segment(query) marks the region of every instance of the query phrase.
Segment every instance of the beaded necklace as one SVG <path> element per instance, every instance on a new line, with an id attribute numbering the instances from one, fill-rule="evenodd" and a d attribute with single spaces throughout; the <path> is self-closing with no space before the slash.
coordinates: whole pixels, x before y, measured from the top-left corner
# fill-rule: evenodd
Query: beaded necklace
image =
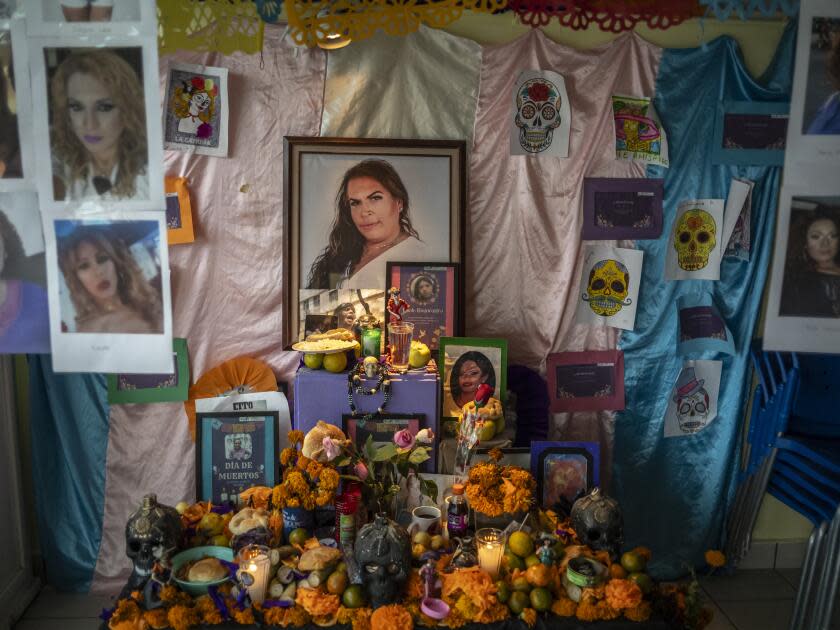
<path id="1" fill-rule="evenodd" d="M 382 405 L 378 407 L 376 411 L 364 415 L 359 422 L 359 425 L 363 427 L 366 422 L 383 413 L 391 397 L 391 381 L 388 377 L 389 371 L 389 366 L 387 363 L 383 364 L 378 364 L 376 369 L 378 377 L 376 385 L 371 388 L 366 388 L 362 383 L 361 375 L 364 371 L 363 363 L 359 362 L 348 374 L 348 402 L 351 413 L 355 418 L 358 414 L 354 399 L 354 393 L 358 393 L 366 396 L 370 396 L 375 394 L 382 390 L 384 394 Z"/>

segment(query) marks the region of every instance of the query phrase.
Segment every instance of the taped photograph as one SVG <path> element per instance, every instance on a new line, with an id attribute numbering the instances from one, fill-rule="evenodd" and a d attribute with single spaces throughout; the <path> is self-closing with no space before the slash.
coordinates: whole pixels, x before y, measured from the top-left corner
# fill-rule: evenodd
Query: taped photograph
<path id="1" fill-rule="evenodd" d="M 176 150 L 219 157 L 228 157 L 228 125 L 229 115 L 228 92 L 228 68 L 183 64 L 171 64 L 169 70 L 163 122 L 164 136 L 164 149 Z"/>
<path id="2" fill-rule="evenodd" d="M 115 216 L 86 219 L 45 216 L 44 221 L 47 261 L 53 364 L 55 371 L 151 373 L 170 373 L 172 369 L 171 313 L 168 260 L 163 212 L 132 213 L 132 219 Z"/>
<path id="3" fill-rule="evenodd" d="M 35 190 L 34 168 L 34 157 L 32 135 L 32 112 L 29 73 L 28 53 L 24 21 L 19 18 L 9 20 L 0 20 L 0 192 L 6 191 Z"/>
<path id="4" fill-rule="evenodd" d="M 143 0 L 27 0 L 26 15 L 30 34 L 37 36 L 49 36 L 98 34 L 103 35 L 155 35 L 157 23 L 156 7 L 154 3 Z"/>
<path id="5" fill-rule="evenodd" d="M 157 53 L 153 39 L 101 37 L 98 43 L 92 36 L 84 42 L 90 47 L 78 47 L 79 38 L 30 39 L 30 54 L 35 112 L 35 144 L 38 163 L 52 166 L 38 170 L 38 187 L 43 207 L 55 208 L 92 200 L 110 208 L 140 210 L 165 209 L 163 183 L 161 125 L 157 113 L 159 106 L 159 89 L 157 77 Z"/>

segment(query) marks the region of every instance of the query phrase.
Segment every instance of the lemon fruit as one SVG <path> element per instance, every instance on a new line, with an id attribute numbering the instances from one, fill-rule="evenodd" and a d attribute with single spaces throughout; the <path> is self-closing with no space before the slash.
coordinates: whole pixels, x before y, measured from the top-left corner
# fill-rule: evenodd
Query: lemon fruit
<path id="1" fill-rule="evenodd" d="M 432 538 L 427 532 L 421 531 L 414 534 L 412 542 L 416 545 L 421 545 L 426 548 L 431 548 Z"/>
<path id="2" fill-rule="evenodd" d="M 530 603 L 530 599 L 527 593 L 521 592 L 513 592 L 510 596 L 508 603 L 511 613 L 518 616 Z"/>
<path id="3" fill-rule="evenodd" d="M 500 603 L 506 603 L 510 597 L 511 593 L 510 587 L 508 585 L 505 581 L 501 580 L 496 582 L 497 594 L 497 598 Z"/>
<path id="4" fill-rule="evenodd" d="M 329 372 L 338 373 L 342 372 L 347 366 L 347 358 L 345 352 L 339 352 L 330 354 L 324 356 L 323 363 L 324 368 Z"/>
<path id="5" fill-rule="evenodd" d="M 327 580 L 326 586 L 329 593 L 337 595 L 340 595 L 344 592 L 348 585 L 348 575 L 344 572 L 334 571 L 336 572 L 331 573 Z"/>
<path id="6" fill-rule="evenodd" d="M 552 597 L 550 591 L 546 588 L 542 587 L 538 587 L 531 590 L 529 598 L 531 606 L 538 612 L 543 612 L 549 610 L 552 604 Z"/>
<path id="7" fill-rule="evenodd" d="M 319 369 L 323 366 L 324 358 L 324 353 L 305 353 L 303 359 L 306 367 L 312 369 Z"/>
<path id="8" fill-rule="evenodd" d="M 540 560 L 534 553 L 525 558 L 525 564 L 526 568 L 530 568 L 536 565 L 540 564 Z"/>
<path id="9" fill-rule="evenodd" d="M 478 438 L 480 442 L 485 442 L 493 439 L 496 434 L 496 424 L 491 420 L 486 420 L 483 424 L 478 433 Z"/>
<path id="10" fill-rule="evenodd" d="M 526 532 L 516 531 L 509 536 L 508 545 L 512 553 L 521 558 L 526 558 L 534 553 L 534 545 L 532 540 Z"/>
<path id="11" fill-rule="evenodd" d="M 518 577 L 514 578 L 511 584 L 514 591 L 527 592 L 532 588 L 530 584 L 525 576 L 519 575 Z"/>
<path id="12" fill-rule="evenodd" d="M 644 557 L 635 551 L 627 551 L 621 557 L 620 562 L 622 567 L 629 573 L 636 573 L 643 572 L 646 567 L 646 562 Z"/>
<path id="13" fill-rule="evenodd" d="M 364 595 L 361 584 L 352 584 L 344 590 L 342 597 L 342 602 L 345 607 L 353 609 L 362 607 L 366 601 Z"/>
<path id="14" fill-rule="evenodd" d="M 506 552 L 503 558 L 503 565 L 511 571 L 518 569 L 523 570 L 525 569 L 525 565 L 522 559 L 516 555 L 511 552 Z"/>
<path id="15" fill-rule="evenodd" d="M 411 549 L 412 557 L 418 560 L 427 550 L 427 548 L 420 544 L 414 544 Z"/>
<path id="16" fill-rule="evenodd" d="M 654 585 L 653 581 L 650 576 L 645 573 L 637 572 L 632 572 L 627 578 L 637 584 L 644 594 L 650 593 Z"/>
<path id="17" fill-rule="evenodd" d="M 308 531 L 303 528 L 296 528 L 289 534 L 288 541 L 289 544 L 303 546 L 310 536 Z"/>
<path id="18" fill-rule="evenodd" d="M 445 541 L 442 535 L 436 535 L 431 537 L 431 549 L 437 551 L 444 547 Z"/>

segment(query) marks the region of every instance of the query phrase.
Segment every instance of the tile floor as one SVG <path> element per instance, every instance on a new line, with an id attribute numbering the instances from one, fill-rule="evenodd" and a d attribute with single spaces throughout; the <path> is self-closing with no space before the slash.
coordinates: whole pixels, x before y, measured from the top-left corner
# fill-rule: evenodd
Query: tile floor
<path id="1" fill-rule="evenodd" d="M 799 569 L 763 569 L 759 570 L 742 570 L 731 576 L 717 576 L 700 579 L 701 585 L 715 613 L 714 620 L 707 630 L 787 630 L 792 610 L 800 573 Z M 45 588 L 14 627 L 14 630 L 95 630 L 99 624 L 98 616 L 102 608 L 112 606 L 111 598 L 103 596 L 67 594 L 58 593 L 50 588 Z M 840 602 L 835 607 L 833 630 L 840 630 Z M 215 626 L 221 630 L 227 626 Z"/>

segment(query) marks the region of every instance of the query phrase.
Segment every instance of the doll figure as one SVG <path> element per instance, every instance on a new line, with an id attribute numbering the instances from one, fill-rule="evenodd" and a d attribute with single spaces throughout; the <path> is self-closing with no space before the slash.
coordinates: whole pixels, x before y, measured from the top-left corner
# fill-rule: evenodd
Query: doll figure
<path id="1" fill-rule="evenodd" d="M 400 323 L 403 319 L 402 312 L 409 309 L 410 307 L 406 301 L 399 297 L 400 293 L 399 289 L 395 287 L 391 287 L 389 291 L 390 296 L 387 305 L 387 310 L 390 315 L 389 319 L 390 323 Z"/>

